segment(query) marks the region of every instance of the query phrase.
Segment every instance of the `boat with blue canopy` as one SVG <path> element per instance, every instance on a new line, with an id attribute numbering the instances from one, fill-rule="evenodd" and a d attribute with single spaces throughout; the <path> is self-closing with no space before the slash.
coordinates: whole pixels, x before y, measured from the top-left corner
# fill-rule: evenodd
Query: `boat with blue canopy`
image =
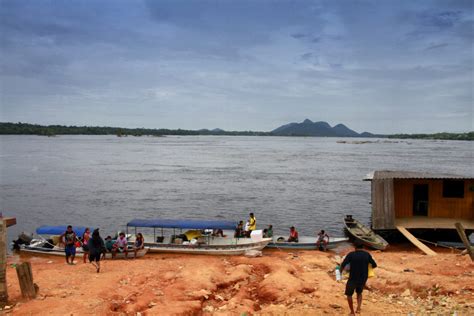
<path id="1" fill-rule="evenodd" d="M 254 231 L 249 238 L 234 238 L 234 230 L 238 223 L 230 221 L 214 220 L 180 219 L 135 219 L 127 223 L 127 234 L 130 229 L 134 229 L 135 234 L 140 231 L 145 237 L 145 246 L 150 247 L 150 252 L 173 253 L 203 254 L 218 255 L 241 255 L 251 250 L 261 250 L 273 239 L 269 238 L 263 238 L 262 231 L 258 230 Z"/>
<path id="2" fill-rule="evenodd" d="M 39 227 L 35 230 L 38 235 L 52 235 L 50 236 L 56 235 L 60 235 L 64 233 L 67 229 L 67 226 L 63 225 L 58 225 L 60 226 L 43 226 Z M 81 236 L 84 234 L 86 227 L 80 226 L 73 226 L 73 230 L 76 234 L 77 236 Z M 90 227 L 89 227 L 89 228 L 91 232 L 95 229 Z"/>
<path id="3" fill-rule="evenodd" d="M 59 225 L 57 226 L 42 226 L 37 228 L 36 231 L 37 237 L 33 238 L 23 233 L 19 237 L 13 244 L 14 249 L 20 251 L 21 253 L 38 254 L 46 255 L 65 256 L 64 244 L 60 237 L 67 229 L 67 225 Z M 75 232 L 77 237 L 81 238 L 87 228 L 83 226 L 72 226 L 73 231 Z M 150 250 L 146 247 L 137 251 L 136 257 L 142 257 Z M 84 252 L 82 246 L 76 247 L 76 257 L 80 257 L 84 256 Z M 133 258 L 135 254 L 131 248 L 127 254 L 127 258 Z M 125 253 L 117 252 L 115 258 L 125 258 Z M 105 253 L 105 258 L 111 258 L 111 252 Z M 89 227 L 91 232 L 95 229 L 90 227 Z"/>

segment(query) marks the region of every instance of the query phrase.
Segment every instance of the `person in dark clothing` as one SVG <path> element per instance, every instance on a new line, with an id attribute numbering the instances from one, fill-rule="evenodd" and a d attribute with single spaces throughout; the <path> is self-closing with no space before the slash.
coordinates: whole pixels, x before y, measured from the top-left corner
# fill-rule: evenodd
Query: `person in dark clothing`
<path id="1" fill-rule="evenodd" d="M 355 290 L 357 294 L 357 308 L 356 312 L 360 313 L 361 309 L 362 299 L 362 292 L 368 278 L 368 265 L 371 264 L 373 268 L 377 267 L 376 263 L 368 252 L 364 251 L 362 244 L 356 244 L 356 250 L 348 254 L 343 261 L 340 268 L 340 271 L 343 271 L 346 265 L 350 264 L 350 269 L 349 278 L 346 285 L 345 294 L 346 295 L 351 314 L 349 315 L 355 315 L 353 305 L 353 301 L 352 296 Z"/>
<path id="2" fill-rule="evenodd" d="M 89 241 L 89 259 L 90 263 L 94 265 L 96 268 L 96 272 L 99 273 L 100 271 L 100 261 L 101 255 L 105 247 L 104 242 L 99 233 L 99 229 L 95 229 L 92 234 L 92 236 L 90 240 Z"/>
<path id="3" fill-rule="evenodd" d="M 235 230 L 234 237 L 236 238 L 240 238 L 244 237 L 244 232 L 243 221 L 240 221 Z"/>

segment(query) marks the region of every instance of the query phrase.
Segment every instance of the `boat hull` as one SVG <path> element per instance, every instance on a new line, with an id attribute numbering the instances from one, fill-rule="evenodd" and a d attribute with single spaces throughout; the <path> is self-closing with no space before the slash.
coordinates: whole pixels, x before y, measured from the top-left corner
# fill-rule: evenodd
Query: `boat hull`
<path id="1" fill-rule="evenodd" d="M 262 250 L 272 240 L 269 238 L 265 238 L 261 241 L 248 243 L 234 244 L 218 244 L 212 245 L 206 244 L 196 245 L 188 244 L 172 244 L 150 243 L 144 243 L 149 249 L 149 253 L 175 253 L 190 254 L 213 255 L 244 255 L 247 251 L 254 250 Z"/>
<path id="2" fill-rule="evenodd" d="M 320 248 L 316 244 L 318 238 L 314 237 L 303 237 L 299 238 L 299 242 L 287 242 L 287 237 L 283 236 L 274 236 L 272 242 L 267 245 L 267 248 L 288 249 L 313 250 L 317 250 Z M 348 241 L 348 238 L 340 237 L 330 237 L 326 249 L 334 249 L 339 245 Z M 285 241 L 277 241 L 282 239 Z"/>
<path id="3" fill-rule="evenodd" d="M 60 256 L 65 257 L 65 249 L 57 247 L 51 249 L 40 247 L 23 246 L 19 250 L 20 253 L 33 254 L 45 255 L 50 256 Z M 146 246 L 144 249 L 138 250 L 137 254 L 137 258 L 142 257 L 150 250 Z M 84 257 L 84 252 L 80 248 L 76 248 L 76 257 Z M 125 259 L 125 253 L 117 252 L 115 258 L 118 259 Z M 134 258 L 134 252 L 131 248 L 127 254 L 127 258 Z M 109 252 L 105 254 L 105 259 L 112 259 L 112 253 Z"/>

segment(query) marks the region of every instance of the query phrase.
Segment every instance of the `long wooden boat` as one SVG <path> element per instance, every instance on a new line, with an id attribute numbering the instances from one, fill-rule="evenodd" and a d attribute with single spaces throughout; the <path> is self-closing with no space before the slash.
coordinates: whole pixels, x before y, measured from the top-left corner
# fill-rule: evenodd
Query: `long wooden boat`
<path id="1" fill-rule="evenodd" d="M 263 238 L 260 231 L 256 232 L 249 238 L 234 238 L 233 233 L 236 223 L 228 221 L 188 220 L 157 219 L 151 220 L 146 220 L 136 219 L 127 223 L 127 234 L 130 227 L 135 229 L 140 228 L 153 229 L 153 236 L 145 234 L 145 246 L 150 248 L 149 252 L 168 253 L 203 254 L 208 255 L 242 255 L 251 250 L 261 250 L 271 242 L 272 238 Z M 231 232 L 225 237 L 221 237 L 213 236 L 212 231 L 217 229 Z M 195 238 L 187 238 L 185 235 L 191 231 L 199 236 Z M 163 235 L 163 229 L 174 232 L 169 236 Z M 161 234 L 157 235 L 157 229 Z M 147 242 L 151 239 L 154 242 Z M 188 231 L 183 233 L 183 229 Z"/>
<path id="2" fill-rule="evenodd" d="M 344 218 L 345 230 L 349 237 L 356 241 L 361 243 L 371 248 L 379 250 L 384 250 L 389 246 L 388 242 L 369 228 L 368 228 L 358 221 L 354 219 L 349 215 Z"/>
<path id="3" fill-rule="evenodd" d="M 63 247 L 55 246 L 52 248 L 47 248 L 43 246 L 44 242 L 43 240 L 39 240 L 33 239 L 34 245 L 22 245 L 19 250 L 21 254 L 22 253 L 37 254 L 44 255 L 65 256 L 65 251 Z M 145 248 L 138 250 L 136 256 L 137 258 L 142 257 L 149 251 L 149 247 L 145 247 Z M 76 257 L 83 257 L 84 253 L 80 247 L 76 249 Z M 115 259 L 125 259 L 125 253 L 116 252 Z M 133 249 L 129 249 L 127 253 L 127 258 L 134 258 L 135 256 Z M 112 253 L 108 252 L 104 255 L 106 259 L 112 259 Z"/>
<path id="4" fill-rule="evenodd" d="M 311 250 L 316 250 L 319 248 L 316 244 L 318 238 L 310 236 L 300 236 L 298 242 L 288 242 L 288 236 L 273 236 L 272 242 L 268 244 L 266 248 L 290 249 Z M 349 239 L 345 237 L 329 237 L 328 243 L 325 249 L 332 249 L 343 243 L 347 242 Z"/>
<path id="5" fill-rule="evenodd" d="M 52 237 L 60 235 L 66 231 L 67 226 L 42 226 L 37 229 L 38 238 L 31 239 L 24 243 L 16 243 L 15 249 L 21 253 L 36 254 L 44 255 L 65 256 L 65 249 L 62 245 L 51 243 L 52 239 L 47 239 L 42 236 Z M 149 247 L 145 247 L 137 251 L 136 258 L 142 257 L 149 251 Z M 85 227 L 72 227 L 78 237 L 83 234 Z M 84 253 L 81 247 L 76 247 L 76 257 L 83 257 Z M 134 258 L 135 256 L 133 249 L 129 248 L 127 254 L 127 258 Z M 126 257 L 124 253 L 117 252 L 115 256 L 116 259 L 122 259 Z M 108 252 L 104 255 L 106 259 L 112 259 L 112 253 Z"/>

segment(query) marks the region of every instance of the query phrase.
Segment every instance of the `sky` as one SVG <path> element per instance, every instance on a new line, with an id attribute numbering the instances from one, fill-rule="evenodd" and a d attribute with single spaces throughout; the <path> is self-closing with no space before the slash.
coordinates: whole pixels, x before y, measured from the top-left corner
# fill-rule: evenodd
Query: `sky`
<path id="1" fill-rule="evenodd" d="M 326 121 L 332 125 L 342 123 L 359 132 L 367 131 L 377 133 L 461 132 L 474 130 L 473 67 L 474 1 L 399 1 L 272 1 L 266 0 L 204 1 L 44 0 L 0 0 L 0 121 L 48 124 L 197 129 L 211 129 L 269 131 L 289 122 L 300 122 L 307 118 L 313 121 Z"/>

